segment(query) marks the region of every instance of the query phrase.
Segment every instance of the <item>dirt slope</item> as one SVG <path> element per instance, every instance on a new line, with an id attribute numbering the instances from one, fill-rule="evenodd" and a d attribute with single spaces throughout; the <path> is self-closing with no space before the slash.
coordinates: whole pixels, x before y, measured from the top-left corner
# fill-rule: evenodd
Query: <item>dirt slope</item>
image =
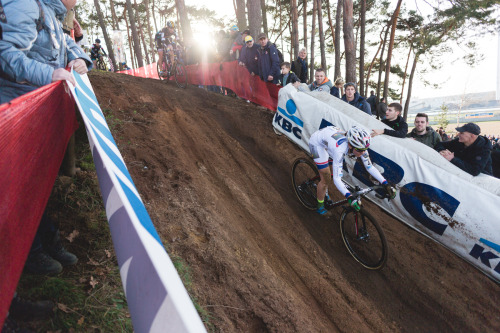
<path id="1" fill-rule="evenodd" d="M 223 96 L 190 86 L 185 90 L 177 89 L 174 84 L 110 73 L 91 73 L 90 78 L 102 108 L 110 112 L 113 133 L 131 174 L 156 227 L 171 253 L 182 257 L 191 268 L 195 295 L 200 305 L 210 312 L 213 330 L 223 332 L 337 332 L 399 331 L 406 332 L 437 331 L 500 332 L 500 287 L 450 252 L 383 213 L 375 206 L 367 204 L 384 228 L 390 247 L 390 255 L 386 268 L 376 272 L 365 270 L 348 255 L 341 240 L 336 215 L 329 221 L 301 207 L 290 186 L 290 167 L 292 160 L 304 154 L 285 138 L 276 135 L 271 127 L 272 113 L 241 100 Z"/>

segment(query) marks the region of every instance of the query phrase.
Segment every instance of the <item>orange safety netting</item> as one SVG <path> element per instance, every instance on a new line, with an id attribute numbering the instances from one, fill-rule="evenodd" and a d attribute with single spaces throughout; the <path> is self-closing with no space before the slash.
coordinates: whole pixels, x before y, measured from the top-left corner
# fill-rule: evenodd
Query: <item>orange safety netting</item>
<path id="1" fill-rule="evenodd" d="M 192 65 L 186 66 L 188 77 L 188 82 L 191 84 L 207 86 L 221 86 L 230 89 L 238 96 L 242 98 L 253 102 L 274 111 L 277 107 L 278 97 L 278 92 L 281 87 L 274 84 L 264 82 L 257 76 L 251 76 L 247 69 L 238 65 L 237 61 L 232 62 L 216 63 L 203 63 L 199 65 Z M 118 71 L 118 73 L 122 73 L 141 77 L 158 79 L 157 67 L 155 63 L 135 70 Z"/>
<path id="2" fill-rule="evenodd" d="M 77 126 L 74 102 L 70 94 L 65 91 L 65 85 L 59 81 L 26 94 L 0 106 L 0 271 L 2 275 L 2 282 L 0 286 L 0 327 L 2 326 L 33 240 L 56 178 L 68 141 Z"/>

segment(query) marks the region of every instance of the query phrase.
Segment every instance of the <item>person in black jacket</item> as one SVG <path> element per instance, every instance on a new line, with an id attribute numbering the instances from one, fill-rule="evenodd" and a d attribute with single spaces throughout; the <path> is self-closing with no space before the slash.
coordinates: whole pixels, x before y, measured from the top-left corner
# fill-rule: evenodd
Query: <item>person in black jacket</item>
<path id="1" fill-rule="evenodd" d="M 381 121 L 392 129 L 373 129 L 371 135 L 373 137 L 377 135 L 383 134 L 395 137 L 403 138 L 407 136 L 408 130 L 408 126 L 407 124 L 400 115 L 402 111 L 402 106 L 398 103 L 391 103 L 388 107 L 386 113 L 386 118 Z"/>
<path id="2" fill-rule="evenodd" d="M 292 62 L 291 67 L 291 71 L 295 73 L 299 78 L 302 84 L 303 83 L 307 83 L 307 78 L 308 74 L 307 72 L 308 64 L 306 58 L 307 54 L 307 50 L 305 48 L 301 48 L 299 52 L 298 57 L 295 61 Z"/>
<path id="3" fill-rule="evenodd" d="M 476 177 L 481 172 L 492 176 L 492 165 L 491 152 L 492 148 L 491 143 L 485 136 L 479 136 L 480 132 L 480 128 L 477 124 L 471 123 L 467 123 L 461 127 L 457 127 L 458 135 L 454 140 L 438 143 L 435 148 L 444 158 L 471 175 Z"/>

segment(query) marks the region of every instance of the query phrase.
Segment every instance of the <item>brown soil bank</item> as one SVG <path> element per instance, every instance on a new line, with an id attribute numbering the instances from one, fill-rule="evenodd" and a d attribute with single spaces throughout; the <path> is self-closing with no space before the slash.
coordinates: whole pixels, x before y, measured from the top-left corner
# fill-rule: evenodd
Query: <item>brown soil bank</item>
<path id="1" fill-rule="evenodd" d="M 294 194 L 290 182 L 290 167 L 292 160 L 304 154 L 284 137 L 277 136 L 271 127 L 272 113 L 240 100 L 208 92 L 192 86 L 185 90 L 177 89 L 174 84 L 110 73 L 92 73 L 90 77 L 102 109 L 110 111 L 111 128 L 131 174 L 156 227 L 171 253 L 180 256 L 191 267 L 194 297 L 211 314 L 210 329 L 222 332 L 361 332 L 375 331 L 428 332 L 458 331 L 500 332 L 500 288 L 497 284 L 444 248 L 388 216 L 371 204 L 366 205 L 381 223 L 389 242 L 390 252 L 387 265 L 382 271 L 368 271 L 355 262 L 345 249 L 341 239 L 337 220 L 338 211 L 330 221 L 302 208 Z"/>

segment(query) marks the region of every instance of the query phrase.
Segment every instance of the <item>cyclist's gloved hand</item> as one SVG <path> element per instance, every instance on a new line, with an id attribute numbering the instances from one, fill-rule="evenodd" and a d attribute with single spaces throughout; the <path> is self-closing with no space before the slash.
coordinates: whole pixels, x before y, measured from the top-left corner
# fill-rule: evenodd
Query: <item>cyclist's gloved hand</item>
<path id="1" fill-rule="evenodd" d="M 385 181 L 381 184 L 383 185 L 386 192 L 387 197 L 390 199 L 394 199 L 396 196 L 396 189 L 390 185 L 387 181 Z"/>
<path id="2" fill-rule="evenodd" d="M 355 198 L 351 195 L 347 197 L 349 205 L 355 209 L 356 211 L 360 211 L 361 208 L 358 201 L 359 201 L 358 198 Z"/>

